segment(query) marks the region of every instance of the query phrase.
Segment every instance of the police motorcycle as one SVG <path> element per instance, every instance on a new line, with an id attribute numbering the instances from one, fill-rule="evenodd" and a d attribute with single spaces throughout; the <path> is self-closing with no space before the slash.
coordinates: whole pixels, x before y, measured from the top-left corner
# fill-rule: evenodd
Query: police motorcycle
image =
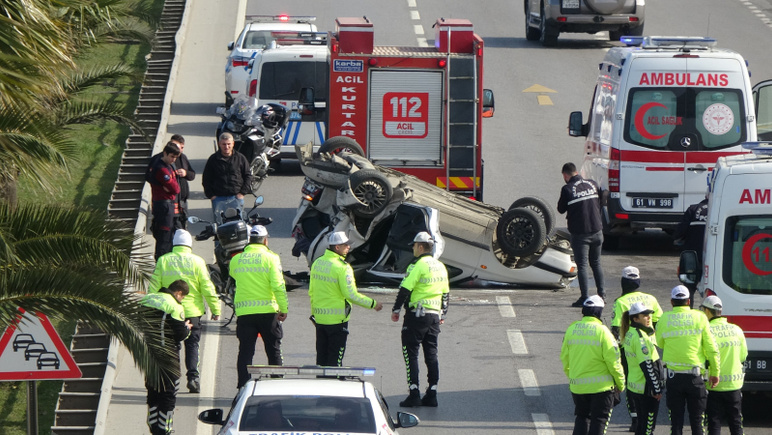
<path id="1" fill-rule="evenodd" d="M 272 103 L 260 106 L 254 97 L 247 97 L 240 94 L 229 108 L 222 106 L 218 107 L 216 112 L 221 116 L 216 132 L 216 142 L 222 133 L 229 132 L 234 136 L 234 150 L 243 154 L 250 163 L 250 169 L 253 176 L 252 192 L 256 193 L 264 180 L 272 170 L 271 162 L 278 162 L 281 144 L 283 140 L 282 133 L 289 121 L 288 109 L 280 104 Z M 215 143 L 215 152 L 218 148 Z"/>
<path id="2" fill-rule="evenodd" d="M 240 202 L 236 198 L 218 204 L 215 210 L 215 222 L 206 221 L 195 216 L 189 216 L 188 222 L 194 224 L 199 222 L 208 224 L 201 233 L 194 237 L 198 241 L 207 240 L 214 237 L 214 244 L 215 264 L 208 265 L 210 277 L 216 287 L 220 299 L 235 312 L 234 303 L 235 283 L 229 274 L 229 264 L 232 257 L 243 251 L 249 241 L 249 233 L 251 225 L 267 225 L 272 222 L 272 218 L 259 215 L 256 208 L 264 202 L 264 196 L 256 196 L 253 208 L 244 216 Z M 229 320 L 224 326 L 230 324 L 233 318 L 233 313 Z"/>

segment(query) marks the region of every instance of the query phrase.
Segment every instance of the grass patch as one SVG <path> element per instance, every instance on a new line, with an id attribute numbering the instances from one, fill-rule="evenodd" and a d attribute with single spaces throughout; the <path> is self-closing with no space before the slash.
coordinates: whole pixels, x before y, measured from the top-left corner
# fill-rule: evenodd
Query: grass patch
<path id="1" fill-rule="evenodd" d="M 54 193 L 42 192 L 40 186 L 27 180 L 20 180 L 18 187 L 19 202 L 31 201 L 64 206 L 82 206 L 105 211 L 116 179 L 126 139 L 130 131 L 128 127 L 112 122 L 104 122 L 91 125 L 80 125 L 69 130 L 71 138 L 81 146 L 76 160 L 69 163 L 69 172 L 54 183 L 57 187 Z M 23 435 L 27 433 L 27 386 L 25 382 L 0 382 L 0 432 L 4 435 Z M 146 66 L 145 57 L 151 50 L 148 44 L 103 44 L 85 54 L 78 62 L 82 65 L 110 64 L 120 61 L 144 70 Z M 37 385 L 38 393 L 38 419 L 40 435 L 50 435 L 55 419 L 54 411 L 62 385 L 62 381 L 38 381 Z M 133 109 L 137 103 L 140 86 L 124 79 L 115 83 L 107 83 L 91 92 L 93 97 L 101 95 L 107 100 L 125 103 Z M 51 320 L 65 344 L 69 345 L 76 325 L 76 319 Z M 130 3 L 151 4 L 152 17 L 160 17 L 165 0 L 139 0 Z"/>

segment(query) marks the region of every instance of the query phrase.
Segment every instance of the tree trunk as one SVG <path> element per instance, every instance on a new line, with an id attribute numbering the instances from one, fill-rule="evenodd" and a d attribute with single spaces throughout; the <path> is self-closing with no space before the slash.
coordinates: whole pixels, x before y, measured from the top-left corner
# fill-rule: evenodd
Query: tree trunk
<path id="1" fill-rule="evenodd" d="M 17 186 L 17 181 L 15 178 L 5 175 L 0 175 L 0 199 L 10 204 L 13 209 L 18 205 Z"/>

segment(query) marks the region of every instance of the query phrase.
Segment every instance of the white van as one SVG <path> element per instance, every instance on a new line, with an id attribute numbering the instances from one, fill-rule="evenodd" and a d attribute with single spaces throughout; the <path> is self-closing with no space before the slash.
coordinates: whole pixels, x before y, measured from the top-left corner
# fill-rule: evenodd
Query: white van
<path id="1" fill-rule="evenodd" d="M 694 270 L 697 259 L 695 251 L 682 252 L 678 278 L 685 284 L 691 284 L 700 279 L 697 288 L 703 296 L 717 295 L 723 302 L 722 313 L 729 321 L 741 327 L 746 337 L 749 353 L 745 366 L 745 391 L 772 391 L 772 143 L 754 142 L 743 145 L 754 153 L 720 158 L 711 174 L 707 224 L 703 249 L 704 271 Z"/>
<path id="2" fill-rule="evenodd" d="M 329 67 L 329 56 L 326 44 L 326 33 L 302 33 L 277 35 L 274 31 L 275 40 L 269 47 L 258 53 L 250 63 L 250 70 L 247 86 L 248 96 L 257 98 L 259 105 L 274 103 L 281 104 L 291 109 L 290 121 L 282 133 L 283 139 L 280 157 L 296 158 L 294 145 L 312 142 L 317 147 L 325 141 L 326 123 L 326 106 L 328 95 Z M 315 106 L 318 110 L 301 113 L 298 109 L 298 100 L 302 88 L 313 88 L 315 97 Z"/>
<path id="3" fill-rule="evenodd" d="M 601 64 L 587 123 L 582 122 L 582 112 L 572 112 L 569 123 L 569 135 L 586 137 L 584 161 L 581 168 L 582 175 L 597 181 L 608 194 L 604 210 L 604 231 L 608 246 L 613 247 L 621 234 L 647 228 L 660 228 L 671 233 L 689 206 L 703 199 L 706 187 L 705 179 L 719 157 L 742 153 L 741 142 L 756 140 L 757 132 L 750 77 L 745 61 L 741 55 L 731 50 L 717 48 L 715 39 L 698 37 L 625 37 L 621 39 L 630 46 L 610 48 Z"/>

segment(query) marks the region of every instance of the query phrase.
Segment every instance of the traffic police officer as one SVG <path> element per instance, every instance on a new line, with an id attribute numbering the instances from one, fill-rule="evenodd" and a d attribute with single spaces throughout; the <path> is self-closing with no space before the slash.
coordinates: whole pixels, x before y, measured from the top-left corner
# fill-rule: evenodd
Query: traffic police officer
<path id="1" fill-rule="evenodd" d="M 437 355 L 440 327 L 448 310 L 449 290 L 447 269 L 441 262 L 432 256 L 434 241 L 428 232 L 419 232 L 412 241 L 412 248 L 415 259 L 407 269 L 407 274 L 401 283 L 397 297 L 392 310 L 392 321 L 397 322 L 403 305 L 406 309 L 401 334 L 403 354 L 406 365 L 409 396 L 399 404 L 404 407 L 423 406 L 437 407 L 437 386 L 439 378 L 439 364 Z M 422 345 L 427 368 L 428 386 L 424 398 L 420 398 L 418 353 Z"/>
<path id="2" fill-rule="evenodd" d="M 251 377 L 246 367 L 252 363 L 258 335 L 262 337 L 265 351 L 269 365 L 282 365 L 281 342 L 283 335 L 282 323 L 288 316 L 288 299 L 279 256 L 267 248 L 268 231 L 261 225 L 256 225 L 251 228 L 249 243 L 242 252 L 233 257 L 230 264 L 230 275 L 235 280 L 236 286 L 234 300 L 235 313 L 237 317 L 236 335 L 239 341 L 239 350 L 237 361 L 238 382 L 236 388 L 241 388 Z"/>
<path id="3" fill-rule="evenodd" d="M 192 324 L 190 334 L 184 342 L 187 386 L 190 393 L 200 393 L 199 352 L 199 347 L 201 332 L 201 317 L 206 313 L 205 302 L 210 308 L 212 320 L 218 320 L 221 313 L 220 304 L 214 285 L 211 281 L 206 263 L 204 259 L 192 253 L 192 238 L 189 232 L 179 228 L 174 235 L 172 252 L 162 255 L 158 260 L 150 283 L 150 292 L 155 292 L 174 281 L 181 279 L 189 285 L 189 293 L 182 301 L 186 319 Z"/>
<path id="4" fill-rule="evenodd" d="M 179 358 L 180 342 L 187 337 L 191 324 L 185 320 L 183 307 L 181 301 L 189 292 L 188 286 L 184 280 L 177 280 L 155 293 L 150 293 L 143 297 L 140 304 L 154 309 L 144 317 L 153 325 L 157 325 L 162 332 L 161 346 L 168 347 L 177 357 L 172 359 L 173 369 L 169 371 L 162 370 L 160 376 L 160 384 L 153 386 L 146 377 L 148 414 L 147 423 L 152 435 L 166 435 L 172 432 L 173 413 L 176 403 L 176 395 L 179 385 Z"/>
<path id="5" fill-rule="evenodd" d="M 623 339 L 623 347 L 622 351 L 625 356 L 627 387 L 627 397 L 634 403 L 633 408 L 637 411 L 638 419 L 634 420 L 634 426 L 630 428 L 638 435 L 650 435 L 654 432 L 661 397 L 664 391 L 664 385 L 663 366 L 654 342 L 654 332 L 652 318 L 654 311 L 650 309 L 642 302 L 635 302 L 622 317 L 621 328 Z"/>
<path id="6" fill-rule="evenodd" d="M 332 232 L 328 238 L 329 246 L 323 255 L 315 260 L 311 266 L 309 292 L 312 313 L 311 319 L 316 329 L 316 364 L 320 366 L 341 366 L 346 347 L 348 332 L 348 324 L 352 308 L 351 303 L 378 311 L 382 310 L 382 303 L 361 294 L 357 290 L 352 267 L 344 260 L 350 248 L 345 232 Z"/>
<path id="7" fill-rule="evenodd" d="M 620 334 L 620 329 L 623 313 L 627 312 L 634 303 L 639 302 L 652 309 L 651 320 L 655 327 L 663 311 L 656 298 L 652 295 L 638 291 L 640 284 L 640 272 L 635 266 L 628 266 L 623 269 L 621 280 L 622 295 L 616 299 L 614 303 L 611 324 L 611 330 L 614 335 L 620 342 L 620 349 L 623 368 L 627 377 L 628 371 L 628 366 L 626 360 L 626 353 L 624 349 L 624 334 Z M 635 402 L 631 400 L 629 395 L 631 391 L 628 387 L 626 398 L 627 409 L 632 421 L 629 431 L 634 432 L 637 426 L 637 411 L 635 407 Z"/>
<path id="8" fill-rule="evenodd" d="M 663 362 L 666 368 L 666 403 L 670 413 L 671 423 L 671 435 L 681 435 L 683 430 L 685 407 L 688 411 L 693 435 L 703 435 L 703 421 L 707 400 L 707 392 L 705 384 L 702 380 L 705 358 L 708 360 L 709 384 L 713 388 L 719 383 L 720 360 L 715 340 L 710 332 L 707 317 L 700 312 L 689 308 L 689 291 L 684 285 L 678 285 L 671 290 L 672 311 L 665 312 L 658 323 L 655 336 L 657 344 L 663 351 Z"/>
<path id="9" fill-rule="evenodd" d="M 616 339 L 600 319 L 605 303 L 601 297 L 594 295 L 584 301 L 582 312 L 583 318 L 571 324 L 564 335 L 560 356 L 564 371 L 569 379 L 569 386 L 575 406 L 575 422 L 573 434 L 600 435 L 604 433 L 613 407 L 617 402 L 620 393 L 625 387 L 625 378 L 620 358 L 620 353 Z"/>
<path id="10" fill-rule="evenodd" d="M 709 296 L 702 301 L 701 308 L 709 319 L 710 331 L 714 337 L 719 350 L 721 363 L 718 386 L 708 386 L 707 413 L 708 435 L 720 435 L 721 419 L 726 416 L 731 435 L 743 435 L 742 398 L 741 389 L 744 381 L 743 364 L 748 355 L 747 345 L 743 331 L 736 325 L 729 323 L 726 318 L 721 316 L 722 310 L 722 301 L 716 296 Z"/>

